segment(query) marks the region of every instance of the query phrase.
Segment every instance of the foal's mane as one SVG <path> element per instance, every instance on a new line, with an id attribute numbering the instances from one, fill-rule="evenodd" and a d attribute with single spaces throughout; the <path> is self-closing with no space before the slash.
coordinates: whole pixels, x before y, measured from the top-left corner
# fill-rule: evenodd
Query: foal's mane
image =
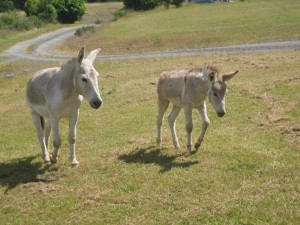
<path id="1" fill-rule="evenodd" d="M 212 72 L 219 73 L 219 69 L 217 67 L 213 66 L 205 66 L 207 67 L 197 68 L 190 69 L 188 73 L 193 72 L 202 72 L 210 70 Z"/>

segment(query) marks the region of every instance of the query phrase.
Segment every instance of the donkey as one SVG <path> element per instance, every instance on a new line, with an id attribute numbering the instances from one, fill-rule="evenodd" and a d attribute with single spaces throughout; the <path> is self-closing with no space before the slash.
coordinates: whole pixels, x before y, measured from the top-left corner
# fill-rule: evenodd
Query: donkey
<path id="1" fill-rule="evenodd" d="M 157 85 L 158 103 L 157 128 L 157 146 L 160 147 L 162 139 L 161 136 L 161 127 L 164 114 L 168 107 L 170 102 L 173 103 L 173 108 L 168 118 L 169 125 L 171 130 L 172 137 L 175 148 L 179 148 L 180 146 L 177 137 L 175 127 L 176 123 L 176 119 L 180 112 L 183 106 L 186 121 L 187 143 L 187 148 L 190 153 L 192 152 L 192 140 L 191 135 L 193 127 L 192 116 L 192 109 L 197 108 L 202 118 L 202 131 L 194 147 L 195 147 L 196 152 L 201 144 L 210 121 L 207 115 L 206 105 L 205 100 L 207 96 L 211 104 L 219 117 L 223 117 L 225 114 L 225 95 L 227 87 L 225 82 L 231 79 L 238 71 L 226 73 L 221 72 L 215 67 L 210 66 L 199 69 L 183 70 L 166 71 L 161 74 Z"/>
<path id="2" fill-rule="evenodd" d="M 78 56 L 71 59 L 66 63 L 60 67 L 49 68 L 39 71 L 30 78 L 27 85 L 26 94 L 27 103 L 28 103 L 36 130 L 38 139 L 41 147 L 42 155 L 44 162 L 49 163 L 56 163 L 58 158 L 58 150 L 61 144 L 61 140 L 59 132 L 59 120 L 62 118 L 69 118 L 69 131 L 68 140 L 70 147 L 70 160 L 72 165 L 75 166 L 79 163 L 76 158 L 75 150 L 76 132 L 76 126 L 79 115 L 79 110 L 83 97 L 88 100 L 91 107 L 98 110 L 102 103 L 98 86 L 98 78 L 99 74 L 93 66 L 93 63 L 98 53 L 102 49 L 96 49 L 90 52 L 86 58 L 84 58 L 84 46 L 79 52 Z M 53 135 L 53 151 L 50 157 L 48 152 L 49 146 L 49 137 L 52 129 Z M 44 117 L 49 118 L 45 124 Z"/>

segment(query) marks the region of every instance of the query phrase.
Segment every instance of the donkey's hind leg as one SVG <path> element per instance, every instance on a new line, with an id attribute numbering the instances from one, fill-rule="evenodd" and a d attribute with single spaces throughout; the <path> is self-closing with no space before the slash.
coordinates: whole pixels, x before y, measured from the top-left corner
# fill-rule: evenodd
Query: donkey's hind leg
<path id="1" fill-rule="evenodd" d="M 48 119 L 47 121 L 44 128 L 45 140 L 45 144 L 47 149 L 49 149 L 49 140 L 51 131 L 51 127 L 50 122 Z"/>
<path id="2" fill-rule="evenodd" d="M 33 122 L 35 126 L 37 134 L 37 137 L 39 141 L 41 148 L 42 157 L 45 163 L 49 163 L 50 162 L 49 153 L 47 149 L 47 146 L 45 142 L 45 138 L 43 130 L 43 126 L 44 126 L 43 122 L 43 118 L 39 115 L 36 113 L 32 112 L 32 116 Z"/>
<path id="3" fill-rule="evenodd" d="M 176 131 L 176 119 L 178 116 L 181 110 L 181 107 L 177 106 L 174 105 L 170 114 L 168 118 L 168 120 L 172 136 L 173 143 L 175 148 L 179 148 L 180 147 L 177 136 Z"/>
<path id="4" fill-rule="evenodd" d="M 56 118 L 51 117 L 50 119 L 49 117 L 49 121 L 51 125 L 53 140 L 53 148 L 54 146 L 50 159 L 51 163 L 55 164 L 57 162 L 58 156 L 58 151 L 61 144 L 61 140 L 59 132 L 58 119 Z"/>
<path id="5" fill-rule="evenodd" d="M 162 123 L 165 111 L 167 110 L 169 103 L 169 101 L 165 100 L 158 99 L 158 106 L 157 123 L 157 147 L 161 147 L 162 135 L 161 137 L 162 127 Z"/>

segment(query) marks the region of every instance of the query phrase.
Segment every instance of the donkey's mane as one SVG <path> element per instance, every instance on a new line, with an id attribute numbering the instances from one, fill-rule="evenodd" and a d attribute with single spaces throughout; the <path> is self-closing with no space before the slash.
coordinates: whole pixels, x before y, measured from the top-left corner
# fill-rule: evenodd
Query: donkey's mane
<path id="1" fill-rule="evenodd" d="M 70 59 L 66 62 L 61 64 L 61 69 L 64 69 L 65 68 L 76 61 L 77 59 L 77 57 L 74 57 Z"/>

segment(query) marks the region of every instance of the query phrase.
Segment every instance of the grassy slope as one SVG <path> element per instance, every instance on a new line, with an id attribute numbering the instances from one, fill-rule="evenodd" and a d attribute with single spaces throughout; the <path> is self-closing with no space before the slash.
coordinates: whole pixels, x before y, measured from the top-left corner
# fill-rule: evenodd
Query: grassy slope
<path id="1" fill-rule="evenodd" d="M 297 12 L 300 6 L 300 2 L 291 0 L 284 1 L 280 0 L 274 0 L 271 2 L 267 0 L 251 0 L 242 2 L 215 4 L 194 4 L 186 5 L 180 8 L 172 8 L 168 10 L 161 8 L 152 11 L 139 13 L 129 13 L 129 15 L 112 24 L 104 33 L 100 32 L 95 35 L 81 39 L 75 38 L 66 45 L 62 46 L 57 50 L 62 51 L 72 51 L 76 45 L 85 45 L 92 48 L 99 46 L 103 48 L 103 53 L 122 53 L 152 51 L 214 46 L 220 46 L 233 44 L 262 42 L 278 40 L 292 40 L 300 38 L 300 32 L 298 28 L 300 27 L 300 14 Z"/>
<path id="2" fill-rule="evenodd" d="M 100 110 L 92 110 L 85 101 L 82 108 L 78 129 L 78 158 L 81 164 L 77 169 L 71 168 L 68 161 L 67 122 L 62 119 L 61 130 L 63 143 L 58 164 L 53 166 L 44 166 L 40 157 L 38 144 L 33 126 L 24 100 L 25 84 L 32 71 L 45 66 L 41 64 L 34 64 L 25 72 L 21 69 L 29 63 L 23 62 L 2 65 L 1 72 L 7 74 L 15 70 L 19 76 L 11 78 L 0 78 L 1 125 L 0 136 L 0 220 L 12 224 L 193 224 L 296 224 L 299 220 L 299 130 L 299 95 L 294 95 L 300 87 L 298 72 L 299 68 L 299 51 L 243 55 L 212 55 L 189 57 L 97 62 L 96 67 L 101 73 L 100 85 L 104 104 Z M 156 92 L 153 84 L 161 71 L 174 68 L 188 68 L 211 63 L 218 65 L 224 70 L 239 69 L 240 73 L 228 84 L 229 88 L 227 99 L 227 114 L 223 119 L 217 118 L 209 105 L 209 115 L 212 122 L 200 151 L 196 154 L 188 156 L 185 147 L 184 117 L 180 115 L 177 125 L 182 149 L 177 150 L 173 149 L 169 130 L 165 122 L 163 131 L 163 150 L 154 148 L 155 141 Z M 200 131 L 200 116 L 195 112 L 194 140 Z"/>

